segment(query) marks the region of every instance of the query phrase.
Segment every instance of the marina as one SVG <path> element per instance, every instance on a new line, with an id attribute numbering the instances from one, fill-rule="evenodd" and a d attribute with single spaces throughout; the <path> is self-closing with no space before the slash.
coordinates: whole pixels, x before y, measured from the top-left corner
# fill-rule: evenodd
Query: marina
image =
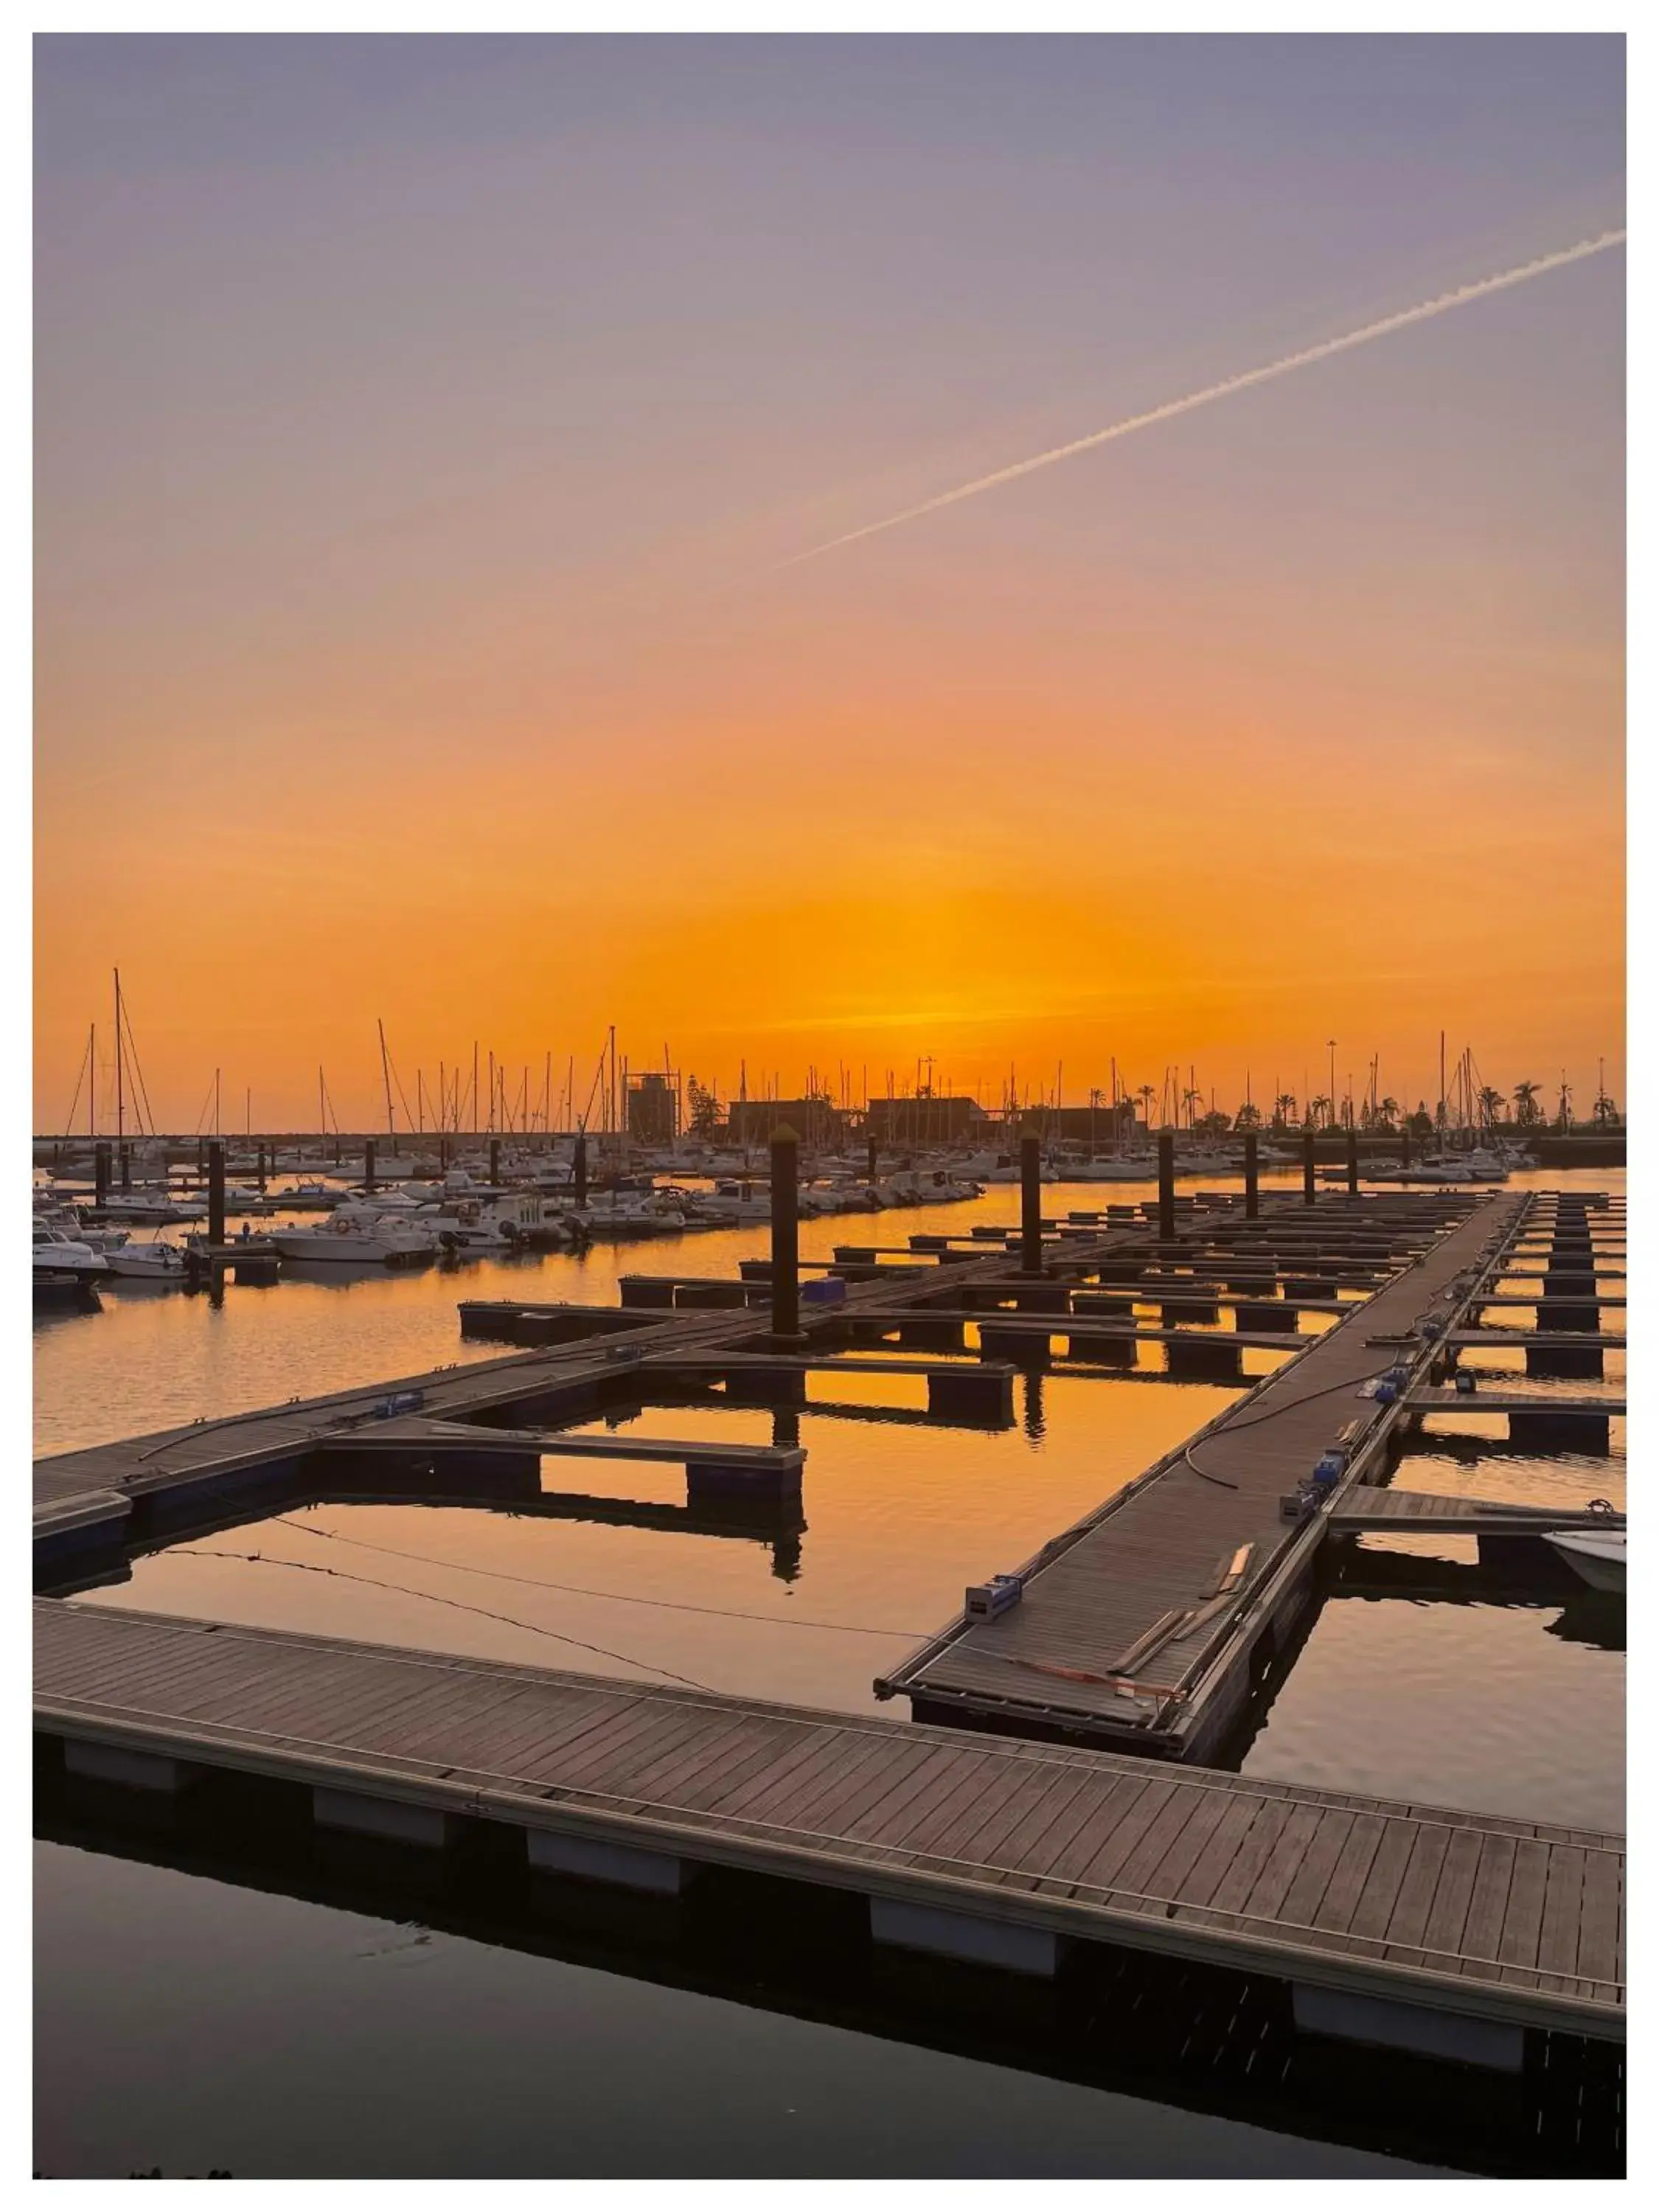
<path id="1" fill-rule="evenodd" d="M 1561 2191 L 1640 2174 L 1629 1942 L 1631 1453 L 1641 1433 L 1627 1158 L 1644 1110 L 1627 998 L 1627 569 L 1626 37 L 920 23 L 886 35 L 802 16 L 736 36 L 619 26 L 35 33 L 31 42 L 32 599 L 19 706 L 34 750 L 5 816 L 33 902 L 17 957 L 31 1091 L 32 2171 L 35 2178 L 553 2189 L 877 2186 L 921 2212 L 973 2191 L 1470 2179 Z"/>
<path id="2" fill-rule="evenodd" d="M 1612 1219 L 1610 1202 L 1494 1192 L 1319 1200 L 1313 1224 L 1297 1192 L 1214 1193 L 1177 1213 L 1167 1182 L 1126 1218 L 1078 1237 L 1033 1211 L 1007 1235 L 800 1260 L 786 1237 L 732 1277 L 617 1275 L 617 1302 L 462 1301 L 456 1321 L 485 1356 L 314 1399 L 36 1462 L 37 1727 L 51 1791 L 113 1790 L 189 1809 L 249 1789 L 285 1790 L 317 1831 L 440 1856 L 507 1850 L 534 1880 L 663 1899 L 739 1877 L 829 1893 L 857 1905 L 860 1942 L 990 1974 L 1063 1982 L 1079 1957 L 1178 1960 L 1278 1989 L 1287 2035 L 1531 2079 L 1533 2038 L 1609 2049 L 1623 2036 L 1622 1838 L 1612 1831 L 1242 1778 L 1218 1759 L 1283 1678 L 1336 1555 L 1380 1534 L 1480 1542 L 1482 1565 L 1547 1592 L 1549 1538 L 1624 1526 L 1618 1510 L 1417 1492 L 1389 1480 L 1401 1441 L 1420 1421 L 1486 1413 L 1524 1445 L 1527 1421 L 1601 1450 L 1624 1400 L 1447 1387 L 1487 1343 L 1530 1334 L 1471 1327 L 1543 1223 L 1569 1243 Z M 792 1557 L 814 1516 L 817 1427 L 851 1420 L 1017 1433 L 1018 1395 L 1047 1372 L 1085 1392 L 1194 1374 L 1231 1385 L 1220 1410 L 1005 1577 L 1015 1601 L 965 1614 L 876 1677 L 878 1697 L 908 1699 L 908 1723 L 708 1693 L 91 1602 L 126 1558 L 297 1508 L 448 1508 L 757 1537 Z M 678 1469 L 684 1503 L 548 1489 L 544 1470 L 576 1462 Z M 770 1444 L 710 1433 L 691 1413 L 728 1405 L 772 1424 Z M 628 1407 L 655 1405 L 653 1427 L 635 1434 Z"/>

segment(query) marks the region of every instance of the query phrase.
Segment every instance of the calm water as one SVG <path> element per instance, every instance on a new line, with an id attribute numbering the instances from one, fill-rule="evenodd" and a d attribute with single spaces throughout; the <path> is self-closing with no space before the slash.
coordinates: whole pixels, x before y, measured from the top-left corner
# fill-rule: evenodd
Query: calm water
<path id="1" fill-rule="evenodd" d="M 311 2173 L 1290 2172 L 1382 2170 L 1370 2156 L 741 2003 L 292 1896 L 270 1896 L 194 1873 L 44 1841 L 37 1886 L 39 2165 L 60 2174 L 165 2170 Z M 1017 1383 L 1016 1426 L 999 1434 L 922 1425 L 920 1379 L 836 1381 L 834 1406 L 804 1410 L 805 1528 L 739 1536 L 628 1524 L 628 1507 L 684 1506 L 684 1476 L 672 1465 L 545 1462 L 542 1513 L 371 1504 L 308 1506 L 145 1558 L 97 1601 L 644 1677 L 672 1674 L 716 1688 L 853 1711 L 870 1708 L 872 1677 L 957 1607 L 965 1583 L 1016 1564 L 1227 1402 L 1226 1389 L 1164 1381 L 1156 1352 L 1133 1378 L 1056 1373 Z M 1623 1825 L 1623 1607 L 1508 1601 L 1476 1581 L 1470 1540 L 1373 1540 L 1326 1600 L 1291 1676 L 1238 1759 L 1250 1772 L 1577 1824 Z M 459 1269 L 226 1290 L 222 1301 L 143 1289 L 107 1295 L 103 1312 L 37 1324 L 37 1425 L 43 1450 L 501 1352 L 459 1339 L 458 1297 L 611 1299 L 618 1273 L 676 1268 L 720 1276 L 765 1246 L 764 1227 Z M 1622 1422 L 1610 1458 L 1528 1457 L 1468 1431 L 1417 1437 L 1398 1479 L 1410 1486 L 1574 1503 L 1623 1494 Z M 803 1223 L 804 1253 L 1012 1218 L 1018 1194 L 1000 1188 L 973 1205 Z M 772 1440 L 769 1412 L 648 1407 L 619 1424 L 647 1433 Z M 1142 1196 L 1137 1187 L 1052 1187 L 1050 1212 Z M 608 1498 L 619 1519 L 585 1519 L 575 1490 Z M 1619 1188 L 1611 1171 L 1571 1179 Z"/>

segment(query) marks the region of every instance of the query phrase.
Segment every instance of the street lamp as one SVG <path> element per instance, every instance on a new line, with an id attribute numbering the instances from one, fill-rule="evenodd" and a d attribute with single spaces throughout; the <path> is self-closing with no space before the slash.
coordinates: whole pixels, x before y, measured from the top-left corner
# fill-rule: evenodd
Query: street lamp
<path id="1" fill-rule="evenodd" d="M 1330 1126 L 1334 1127 L 1336 1120 L 1336 1096 L 1334 1079 L 1334 1054 L 1336 1040 L 1333 1038 L 1327 1041 L 1330 1056 L 1330 1071 L 1328 1091 L 1328 1112 Z"/>

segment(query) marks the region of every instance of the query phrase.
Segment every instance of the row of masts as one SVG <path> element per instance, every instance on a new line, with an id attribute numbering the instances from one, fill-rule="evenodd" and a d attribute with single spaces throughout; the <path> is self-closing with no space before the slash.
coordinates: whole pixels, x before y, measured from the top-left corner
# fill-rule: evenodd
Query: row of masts
<path id="1" fill-rule="evenodd" d="M 712 1128 L 722 1109 L 718 1085 L 681 1077 L 665 1045 L 660 1068 L 634 1069 L 610 1024 L 591 1074 L 569 1054 L 561 1072 L 549 1047 L 539 1065 L 510 1061 L 475 1038 L 469 1054 L 415 1068 L 411 1099 L 381 1021 L 377 1019 L 384 1122 L 389 1134 L 498 1134 L 526 1138 L 582 1129 L 626 1142 L 631 1134 L 650 1141 Z M 1109 1087 L 1090 1086 L 1079 1103 L 1089 1109 L 1091 1143 L 1102 1120 L 1111 1144 L 1154 1127 L 1218 1134 L 1230 1128 L 1389 1128 L 1407 1110 L 1382 1091 L 1380 1054 L 1370 1057 L 1357 1089 L 1352 1072 L 1338 1096 L 1335 1039 L 1329 1040 L 1324 1087 L 1304 1065 L 1300 1093 L 1285 1088 L 1276 1073 L 1265 1103 L 1257 1104 L 1247 1068 L 1243 1107 L 1230 1115 L 1200 1081 L 1195 1064 L 1166 1063 L 1158 1083 L 1131 1084 L 1112 1056 Z M 959 1133 L 954 1111 L 968 1096 L 984 1115 L 1007 1126 L 1060 1127 L 1067 1108 L 1063 1060 L 1055 1064 L 1053 1084 L 1022 1082 L 1011 1063 L 994 1108 L 987 1109 L 982 1079 L 959 1093 L 932 1055 L 920 1054 L 912 1070 L 886 1069 L 884 1095 L 890 1110 L 901 1106 L 909 1142 L 945 1145 Z M 84 1099 L 86 1134 L 95 1136 L 112 1099 L 117 1141 L 157 1133 L 118 969 L 113 972 L 113 1051 L 100 1066 L 97 1024 L 90 1024 L 64 1128 L 73 1131 Z M 1509 1097 L 1486 1081 L 1468 1044 L 1448 1067 L 1443 1030 L 1434 1133 L 1443 1139 L 1493 1133 L 1501 1124 L 1540 1128 L 1547 1120 L 1535 1082 L 1518 1083 Z M 808 1066 L 805 1096 L 788 1103 L 825 1128 L 872 1107 L 870 1067 L 837 1061 L 832 1089 L 827 1067 Z M 762 1073 L 752 1085 L 745 1056 L 726 1107 L 783 1102 L 781 1073 Z M 216 1066 L 194 1133 L 224 1133 L 222 1071 Z M 317 1066 L 318 1129 L 325 1135 L 341 1128 L 323 1066 Z M 1556 1126 L 1571 1127 L 1571 1089 L 1562 1072 Z M 1616 1119 L 1598 1061 L 1596 1120 Z M 253 1091 L 244 1086 L 242 1121 L 253 1132 Z"/>

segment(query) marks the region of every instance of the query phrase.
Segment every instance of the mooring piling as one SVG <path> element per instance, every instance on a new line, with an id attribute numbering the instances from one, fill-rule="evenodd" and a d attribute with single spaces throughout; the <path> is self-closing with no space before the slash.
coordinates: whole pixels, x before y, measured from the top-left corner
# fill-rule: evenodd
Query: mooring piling
<path id="1" fill-rule="evenodd" d="M 1158 1151 L 1158 1216 L 1159 1238 L 1164 1242 L 1173 1241 L 1175 1234 L 1175 1188 L 1174 1137 L 1172 1133 L 1165 1132 L 1159 1134 Z"/>
<path id="2" fill-rule="evenodd" d="M 1033 1276 L 1042 1273 L 1040 1139 L 1034 1133 L 1022 1135 L 1020 1146 L 1021 1194 L 1021 1272 Z"/>
<path id="3" fill-rule="evenodd" d="M 773 1337 L 781 1341 L 793 1341 L 799 1338 L 799 1274 L 798 1138 L 793 1129 L 785 1123 L 775 1129 L 770 1142 L 771 1179 L 770 1199 L 770 1285 Z"/>
<path id="4" fill-rule="evenodd" d="M 223 1142 L 215 1141 L 208 1145 L 208 1245 L 215 1250 L 223 1248 L 225 1241 L 225 1161 Z"/>

